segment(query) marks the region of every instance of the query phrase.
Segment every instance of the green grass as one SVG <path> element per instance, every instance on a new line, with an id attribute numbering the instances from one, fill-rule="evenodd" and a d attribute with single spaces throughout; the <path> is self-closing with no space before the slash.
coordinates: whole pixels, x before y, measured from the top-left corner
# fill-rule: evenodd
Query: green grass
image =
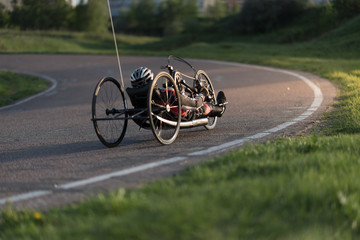
<path id="1" fill-rule="evenodd" d="M 336 105 L 336 111 L 332 111 L 327 115 L 329 122 L 327 130 L 327 134 L 345 133 L 360 133 L 360 113 L 359 106 L 360 100 L 359 96 L 360 80 L 360 16 L 351 20 L 332 31 L 310 41 L 290 44 L 269 44 L 256 42 L 258 38 L 256 35 L 253 42 L 248 36 L 246 40 L 234 41 L 224 41 L 217 43 L 202 42 L 193 44 L 174 51 L 175 54 L 207 59 L 213 59 L 263 65 L 310 72 L 330 80 L 341 89 L 341 94 Z"/>
<path id="2" fill-rule="evenodd" d="M 138 54 L 167 55 L 171 53 L 185 57 L 203 58 L 250 63 L 306 71 L 329 79 L 340 88 L 341 92 L 334 109 L 326 114 L 322 122 L 325 128 L 315 128 L 315 132 L 309 136 L 281 139 L 263 144 L 249 145 L 203 164 L 189 168 L 184 172 L 172 178 L 160 180 L 137 189 L 126 190 L 122 189 L 108 194 L 102 194 L 81 204 L 69 206 L 64 209 L 54 209 L 46 212 L 30 211 L 15 211 L 10 204 L 8 209 L 2 212 L 0 218 L 0 239 L 203 239 L 360 239 L 360 182 L 358 178 L 360 170 L 360 100 L 359 96 L 360 88 L 360 16 L 342 25 L 338 28 L 309 41 L 290 44 L 269 44 L 262 41 L 272 35 L 262 36 L 261 42 L 258 36 L 234 38 L 218 42 L 210 41 L 201 41 L 188 45 L 177 44 L 180 38 L 171 41 L 158 39 L 133 45 L 121 45 L 120 49 L 128 54 Z M 98 51 L 107 54 L 105 50 L 100 47 Z M 162 51 L 155 50 L 162 44 Z"/>
<path id="3" fill-rule="evenodd" d="M 33 95 L 44 90 L 48 88 L 49 83 L 36 77 L 8 72 L 6 71 L 0 71 L 0 106 L 8 105 L 18 100 L 28 96 Z"/>
<path id="4" fill-rule="evenodd" d="M 0 30 L 0 53 L 35 53 L 74 54 L 114 54 L 114 44 L 113 37 L 110 33 L 98 34 L 71 32 L 61 32 L 53 31 L 54 32 L 33 31 Z M 126 54 L 132 50 L 131 54 L 135 51 L 132 49 L 139 45 L 153 42 L 159 40 L 159 38 L 151 37 L 143 37 L 124 35 L 117 35 L 119 47 L 123 50 L 121 54 Z"/>
<path id="5" fill-rule="evenodd" d="M 26 54 L 34 53 L 39 54 L 68 54 L 72 53 L 79 54 L 115 54 L 113 36 L 109 33 L 104 33 L 103 35 L 87 33 L 67 32 L 58 32 L 26 31 L 8 30 L 0 29 L 0 54 L 4 54 L 8 53 L 13 54 L 19 53 Z M 37 93 L 47 88 L 47 82 L 34 77 L 27 77 L 5 72 L 0 74 L 0 106 L 8 105 L 20 99 Z M 118 35 L 118 43 L 122 54 L 135 54 L 139 45 L 149 44 L 160 39 L 153 37 L 143 37 L 124 35 Z M 139 50 L 137 54 L 143 54 Z"/>
<path id="6" fill-rule="evenodd" d="M 53 210 L 45 213 L 31 212 L 16 212 L 10 209 L 2 213 L 0 224 L 0 235 L 5 239 L 178 239 L 340 239 L 356 239 L 360 237 L 360 182 L 358 181 L 360 144 L 360 136 L 341 135 L 322 139 L 315 135 L 307 138 L 283 139 L 261 145 L 251 145 L 199 166 L 195 166 L 178 176 L 160 181 L 137 190 L 128 190 L 120 189 L 108 195 L 100 195 L 82 204 L 69 207 L 63 210 Z"/>

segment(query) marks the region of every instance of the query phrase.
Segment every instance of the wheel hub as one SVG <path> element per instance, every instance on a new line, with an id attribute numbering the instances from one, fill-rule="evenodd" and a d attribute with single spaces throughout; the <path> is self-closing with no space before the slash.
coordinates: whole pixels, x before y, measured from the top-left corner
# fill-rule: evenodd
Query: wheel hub
<path id="1" fill-rule="evenodd" d="M 169 112 L 170 112 L 170 105 L 168 103 L 166 106 L 166 111 Z"/>

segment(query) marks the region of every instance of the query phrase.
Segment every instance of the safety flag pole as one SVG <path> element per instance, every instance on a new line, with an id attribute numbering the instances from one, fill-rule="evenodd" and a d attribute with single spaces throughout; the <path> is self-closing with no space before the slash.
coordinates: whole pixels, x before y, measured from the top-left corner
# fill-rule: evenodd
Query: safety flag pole
<path id="1" fill-rule="evenodd" d="M 122 72 L 120 59 L 119 54 L 118 47 L 116 39 L 116 37 L 115 33 L 113 20 L 112 15 L 110 3 L 110 0 L 107 0 L 107 2 L 109 13 L 111 24 L 113 36 L 116 50 L 117 59 L 120 76 L 122 89 L 123 88 L 124 90 L 124 82 Z"/>

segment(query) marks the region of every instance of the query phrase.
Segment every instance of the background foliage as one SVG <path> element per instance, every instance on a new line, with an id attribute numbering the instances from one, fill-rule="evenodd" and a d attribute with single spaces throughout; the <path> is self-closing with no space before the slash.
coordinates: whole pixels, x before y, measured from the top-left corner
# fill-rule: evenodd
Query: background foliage
<path id="1" fill-rule="evenodd" d="M 358 0 L 333 0 L 334 7 L 337 9 L 341 16 L 346 18 L 349 17 L 353 17 L 358 14 L 360 13 L 360 1 Z"/>
<path id="2" fill-rule="evenodd" d="M 239 26 L 238 30 L 246 32 L 266 32 L 272 29 L 277 28 L 294 19 L 306 10 L 310 5 L 310 0 L 247 0 L 244 5 L 241 13 L 238 18 L 238 22 L 237 26 Z"/>
<path id="3" fill-rule="evenodd" d="M 192 18 L 196 18 L 198 15 L 198 10 L 196 0 L 182 1 L 184 0 L 169 0 L 165 1 L 160 4 L 156 4 L 154 0 L 138 0 L 132 2 L 130 9 L 124 13 L 122 17 L 116 19 L 117 30 L 130 33 L 152 35 L 173 35 L 181 33 L 184 28 L 184 22 Z"/>
<path id="4" fill-rule="evenodd" d="M 109 26 L 108 16 L 108 12 L 107 8 L 106 1 L 92 0 L 88 0 L 88 4 L 84 4 L 83 2 L 74 9 L 74 15 L 72 19 L 70 29 L 72 30 L 92 32 L 104 32 L 108 30 Z"/>
<path id="5" fill-rule="evenodd" d="M 14 8 L 11 14 L 11 24 L 20 27 L 22 30 L 31 29 L 43 30 L 48 29 L 60 29 L 67 28 L 72 14 L 71 10 L 71 6 L 67 4 L 64 0 L 51 0 L 47 1 L 39 0 L 23 0 L 21 4 L 13 4 Z"/>
<path id="6" fill-rule="evenodd" d="M 0 27 L 17 28 L 24 30 L 68 30 L 87 31 L 100 32 L 108 30 L 108 16 L 106 6 L 106 1 L 90 0 L 85 4 L 83 0 L 81 2 L 76 8 L 72 8 L 65 0 L 23 0 L 20 2 L 12 0 L 13 10 L 11 11 L 6 10 L 1 4 L 0 7 Z"/>
<path id="7" fill-rule="evenodd" d="M 160 4 L 153 0 L 133 0 L 129 10 L 120 12 L 120 15 L 114 18 L 117 33 L 127 33 L 140 35 L 163 36 L 169 37 L 181 34 L 189 34 L 192 41 L 199 36 L 215 32 L 236 35 L 252 34 L 270 32 L 296 22 L 298 27 L 301 20 L 303 29 L 287 29 L 288 32 L 297 32 L 286 41 L 292 41 L 291 37 L 301 37 L 306 32 L 315 32 L 319 28 L 324 31 L 337 25 L 342 21 L 354 17 L 360 13 L 360 0 L 334 0 L 322 5 L 316 5 L 310 0 L 246 0 L 242 9 L 235 8 L 231 9 L 222 1 L 216 0 L 214 6 L 210 6 L 205 12 L 200 13 L 196 0 L 164 0 Z M 84 0 L 74 9 L 63 0 L 24 0 L 20 2 L 13 0 L 13 11 L 6 10 L 0 3 L 0 28 L 18 28 L 24 30 L 63 30 L 97 32 L 109 31 L 109 25 L 108 12 L 106 8 L 106 0 L 89 0 L 85 5 Z"/>
<path id="8" fill-rule="evenodd" d="M 5 9 L 5 6 L 4 5 L 0 3 L 0 28 L 5 27 L 7 27 L 7 25 L 9 22 L 10 15 L 9 14 Z"/>

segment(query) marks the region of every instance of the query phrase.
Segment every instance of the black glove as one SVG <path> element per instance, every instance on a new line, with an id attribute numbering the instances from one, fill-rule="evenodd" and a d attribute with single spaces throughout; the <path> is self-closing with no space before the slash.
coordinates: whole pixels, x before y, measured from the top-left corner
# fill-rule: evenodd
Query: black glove
<path id="1" fill-rule="evenodd" d="M 209 92 L 207 88 L 203 87 L 201 87 L 199 91 L 199 93 L 203 95 L 205 97 L 207 97 L 209 94 Z"/>

